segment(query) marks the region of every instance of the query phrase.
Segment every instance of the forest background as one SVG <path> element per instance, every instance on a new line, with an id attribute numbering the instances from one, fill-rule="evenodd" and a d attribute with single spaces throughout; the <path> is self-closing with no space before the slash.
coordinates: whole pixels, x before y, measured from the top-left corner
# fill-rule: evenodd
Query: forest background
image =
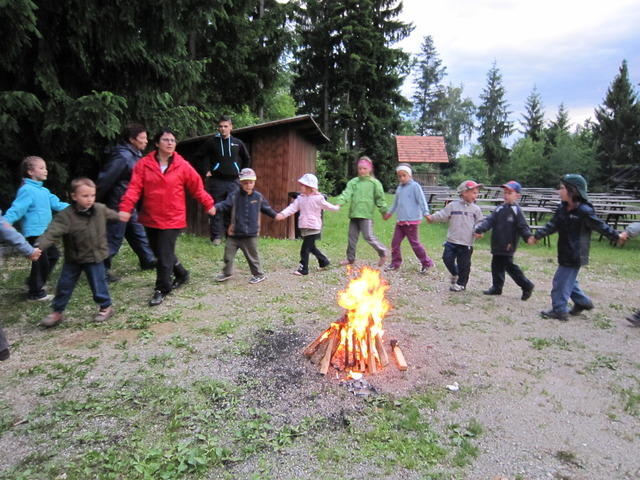
<path id="1" fill-rule="evenodd" d="M 431 35 L 424 36 L 420 53 L 414 56 L 396 46 L 411 33 L 414 25 L 401 21 L 402 2 L 397 0 L 326 1 L 224 0 L 177 0 L 173 2 L 72 0 L 18 0 L 0 3 L 0 23 L 5 47 L 0 53 L 0 208 L 6 210 L 19 185 L 18 165 L 25 155 L 43 155 L 50 170 L 48 186 L 61 195 L 69 179 L 80 175 L 97 176 L 106 146 L 115 143 L 124 124 L 133 121 L 146 124 L 152 134 L 159 126 L 170 126 L 182 138 L 214 132 L 220 114 L 232 115 L 235 128 L 299 114 L 312 114 L 331 141 L 320 152 L 317 166 L 323 192 L 335 195 L 354 173 L 354 160 L 361 155 L 371 155 L 377 166 L 376 174 L 387 188 L 394 185 L 395 135 L 444 135 L 451 163 L 443 169 L 442 182 L 453 186 L 466 177 L 493 184 L 516 178 L 528 186 L 553 186 L 564 172 L 581 172 L 595 189 L 606 188 L 614 170 L 640 164 L 640 104 L 624 58 L 592 119 L 573 126 L 562 103 L 553 120 L 546 122 L 543 100 L 534 86 L 525 101 L 525 113 L 513 120 L 498 64 L 487 65 L 486 85 L 476 102 L 464 95 L 464 86 L 446 83 L 447 74 Z M 413 85 L 411 98 L 405 98 L 400 89 L 407 80 Z"/>

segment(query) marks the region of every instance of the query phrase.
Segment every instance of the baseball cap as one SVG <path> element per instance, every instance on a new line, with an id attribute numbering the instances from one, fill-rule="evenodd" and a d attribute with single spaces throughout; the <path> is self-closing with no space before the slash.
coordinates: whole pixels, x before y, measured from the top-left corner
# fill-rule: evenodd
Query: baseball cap
<path id="1" fill-rule="evenodd" d="M 514 191 L 517 193 L 521 193 L 522 188 L 520 183 L 514 180 L 511 180 L 500 186 L 503 188 L 506 188 Z"/>
<path id="2" fill-rule="evenodd" d="M 254 181 L 258 179 L 254 170 L 250 168 L 244 168 L 240 171 L 239 176 L 239 181 L 249 181 L 253 180 Z"/>
<path id="3" fill-rule="evenodd" d="M 457 193 L 461 193 L 465 191 L 470 190 L 477 188 L 480 188 L 484 185 L 480 184 L 479 184 L 472 180 L 466 180 L 459 184 L 457 188 Z"/>
<path id="4" fill-rule="evenodd" d="M 579 174 L 567 174 L 562 177 L 561 182 L 575 187 L 578 192 L 580 196 L 584 201 L 588 201 L 587 188 L 587 183 L 583 176 Z"/>

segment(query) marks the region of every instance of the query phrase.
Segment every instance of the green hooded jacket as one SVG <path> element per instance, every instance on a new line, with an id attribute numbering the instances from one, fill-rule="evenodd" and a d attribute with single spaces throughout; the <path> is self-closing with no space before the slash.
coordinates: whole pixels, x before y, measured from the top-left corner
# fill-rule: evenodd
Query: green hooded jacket
<path id="1" fill-rule="evenodd" d="M 337 198 L 335 203 L 342 205 L 350 201 L 349 218 L 354 218 L 373 219 L 376 207 L 381 214 L 385 214 L 387 210 L 387 204 L 383 188 L 381 182 L 375 178 L 370 176 L 360 176 L 350 180 L 347 184 L 344 190 Z"/>

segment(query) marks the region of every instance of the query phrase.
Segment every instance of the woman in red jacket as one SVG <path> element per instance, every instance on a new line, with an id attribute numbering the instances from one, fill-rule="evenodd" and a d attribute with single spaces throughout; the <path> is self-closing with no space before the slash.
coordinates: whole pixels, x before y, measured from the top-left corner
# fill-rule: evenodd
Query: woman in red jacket
<path id="1" fill-rule="evenodd" d="M 182 156 L 175 152 L 176 140 L 174 132 L 164 127 L 154 138 L 156 149 L 138 161 L 132 172 L 132 178 L 120 204 L 120 220 L 126 222 L 130 219 L 131 213 L 138 201 L 142 200 L 142 205 L 139 211 L 139 220 L 144 226 L 152 249 L 158 260 L 157 271 L 154 295 L 149 302 L 150 306 L 159 305 L 170 291 L 186 283 L 189 278 L 189 273 L 179 261 L 175 254 L 176 240 L 181 230 L 186 227 L 186 214 L 185 191 L 201 203 L 209 215 L 215 215 L 214 201 L 204 188 L 202 180 L 198 173 Z"/>

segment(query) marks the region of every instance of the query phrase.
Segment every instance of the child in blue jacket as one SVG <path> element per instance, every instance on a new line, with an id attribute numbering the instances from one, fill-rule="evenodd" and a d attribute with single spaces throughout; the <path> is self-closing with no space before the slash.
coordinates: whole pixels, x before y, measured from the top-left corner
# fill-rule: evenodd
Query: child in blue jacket
<path id="1" fill-rule="evenodd" d="M 70 205 L 62 201 L 43 186 L 43 182 L 47 179 L 48 173 L 45 161 L 39 156 L 28 156 L 21 162 L 21 170 L 24 181 L 18 191 L 15 199 L 5 215 L 5 219 L 10 225 L 21 222 L 21 232 L 32 246 L 39 236 L 43 234 L 52 220 L 52 211 L 59 212 Z M 35 301 L 47 301 L 52 299 L 53 295 L 47 295 L 44 289 L 45 284 L 60 255 L 59 251 L 54 245 L 42 252 L 39 259 L 33 262 L 28 282 L 28 300 Z"/>

